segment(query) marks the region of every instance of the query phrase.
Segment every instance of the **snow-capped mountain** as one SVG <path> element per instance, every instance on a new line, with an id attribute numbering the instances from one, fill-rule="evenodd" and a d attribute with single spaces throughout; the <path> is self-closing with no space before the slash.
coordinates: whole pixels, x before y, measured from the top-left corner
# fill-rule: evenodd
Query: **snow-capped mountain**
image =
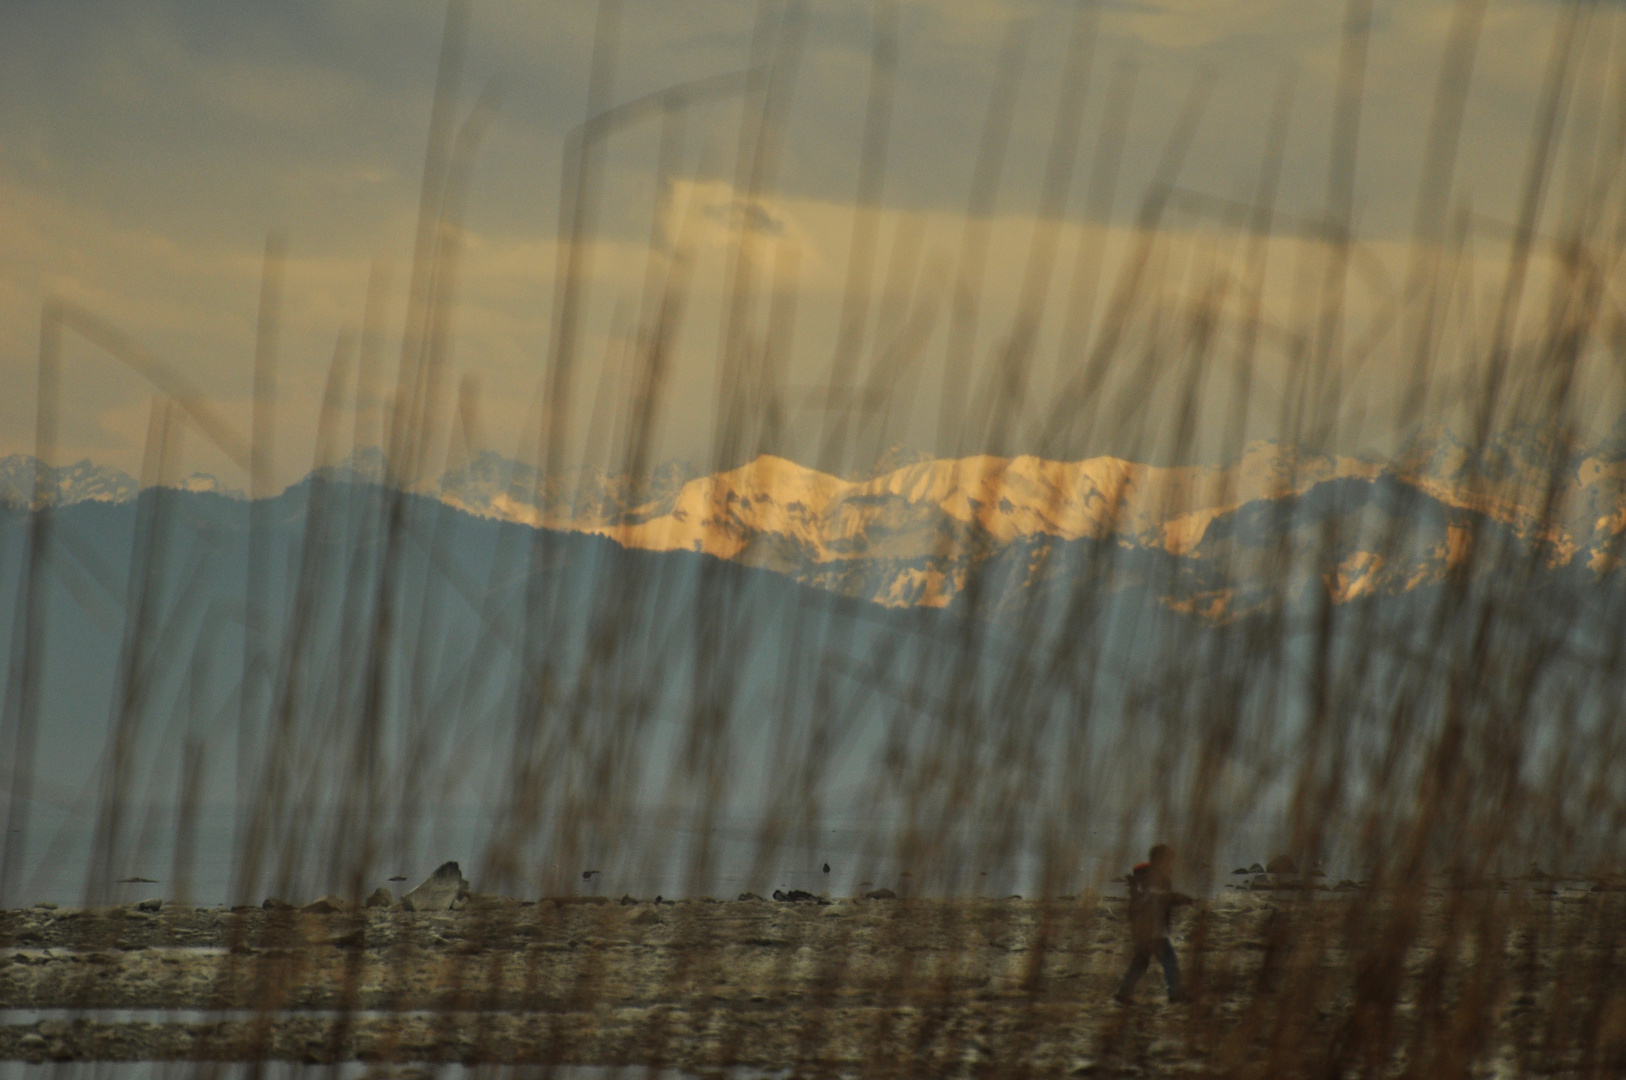
<path id="1" fill-rule="evenodd" d="M 1522 427 L 1496 435 L 1476 450 L 1446 432 L 1432 431 L 1413 439 L 1390 467 L 1395 475 L 1450 507 L 1475 513 L 1512 528 L 1521 539 L 1543 545 L 1554 565 L 1568 565 L 1577 558 L 1598 573 L 1619 566 L 1619 548 L 1626 530 L 1626 449 L 1614 442 L 1590 448 L 1545 429 Z"/>
<path id="2" fill-rule="evenodd" d="M 316 468 L 311 475 L 331 483 L 367 483 L 382 484 L 386 477 L 385 456 L 379 447 L 359 447 L 347 458 L 335 464 Z"/>
<path id="3" fill-rule="evenodd" d="M 1149 466 L 1110 457 L 1063 463 L 1027 456 L 913 461 L 865 480 L 845 479 L 767 454 L 737 469 L 685 480 L 670 470 L 643 486 L 600 476 L 571 478 L 536 495 L 535 475 L 501 470 L 498 458 L 443 481 L 443 496 L 476 513 L 608 537 L 629 548 L 695 551 L 787 573 L 800 581 L 893 606 L 946 606 L 965 588 L 967 576 L 991 554 L 1012 543 L 1037 539 L 1110 541 L 1185 557 L 1200 543 L 1209 522 L 1250 502 L 1302 493 L 1318 483 L 1344 477 L 1374 478 L 1381 467 L 1356 459 L 1305 455 L 1259 443 L 1235 469 Z"/>
<path id="4" fill-rule="evenodd" d="M 195 472 L 186 477 L 164 485 L 169 488 L 186 492 L 212 494 L 236 500 L 246 500 L 249 496 L 240 489 L 225 483 L 213 475 L 200 472 Z"/>
<path id="5" fill-rule="evenodd" d="M 122 470 L 109 466 L 97 465 L 86 459 L 73 464 L 46 469 L 47 484 L 54 484 L 53 503 L 60 507 L 86 502 L 122 503 L 135 499 L 139 490 L 138 482 Z M 12 454 L 0 459 L 0 503 L 19 508 L 29 503 L 34 492 L 36 460 L 32 455 Z M 165 487 L 185 492 L 214 494 L 233 499 L 247 499 L 245 493 L 210 474 L 195 472 L 185 477 L 166 483 Z"/>
<path id="6" fill-rule="evenodd" d="M 1093 544 L 1145 555 L 1128 579 L 1158 589 L 1165 605 L 1223 621 L 1278 598 L 1319 587 L 1338 603 L 1439 582 L 1458 567 L 1485 566 L 1485 545 L 1523 545 L 1553 569 L 1581 563 L 1597 573 L 1612 567 L 1626 524 L 1626 460 L 1519 430 L 1473 451 L 1445 434 L 1419 435 L 1394 462 L 1311 454 L 1268 442 L 1255 443 L 1234 467 L 1159 467 L 1108 457 L 1061 463 L 1028 456 L 914 460 L 865 479 L 842 478 L 767 454 L 734 470 L 684 480 L 672 473 L 644 486 L 597 474 L 572 475 L 547 484 L 491 454 L 442 482 L 442 497 L 481 515 L 609 537 L 627 548 L 694 551 L 782 572 L 804 583 L 892 606 L 948 606 L 965 591 L 972 575 L 987 572 L 1016 594 L 1054 578 L 1070 544 Z"/>
<path id="7" fill-rule="evenodd" d="M 1088 572 L 1092 589 L 1148 588 L 1163 606 L 1224 622 L 1275 602 L 1322 592 L 1336 602 L 1404 593 L 1461 571 L 1486 572 L 1528 556 L 1549 569 L 1582 568 L 1596 575 L 1618 568 L 1626 533 L 1626 447 L 1587 447 L 1532 429 L 1519 429 L 1474 448 L 1442 431 L 1419 433 L 1391 462 L 1317 454 L 1269 442 L 1254 443 L 1232 467 L 1148 465 L 1106 456 L 1068 463 L 1029 456 L 938 459 L 894 449 L 866 479 L 831 475 L 771 454 L 709 476 L 672 462 L 639 479 L 587 469 L 549 475 L 488 451 L 468 457 L 415 491 L 477 516 L 608 538 L 628 549 L 695 552 L 784 574 L 801 583 L 894 607 L 948 607 L 981 579 L 980 602 L 1020 610 L 1037 594 Z M 138 485 L 124 473 L 86 462 L 53 471 L 58 504 L 133 499 Z M 380 450 L 371 447 L 312 474 L 330 482 L 381 484 L 391 475 Z M 0 461 L 0 499 L 21 506 L 33 485 L 33 459 L 15 454 Z M 215 478 L 196 473 L 172 487 L 242 498 Z"/>
<path id="8" fill-rule="evenodd" d="M 484 450 L 446 472 L 433 492 L 443 501 L 478 515 L 576 531 L 593 531 L 642 521 L 669 513 L 684 487 L 696 475 L 683 463 L 662 464 L 644 481 L 596 470 L 577 469 L 545 479 L 538 469 Z"/>
<path id="9" fill-rule="evenodd" d="M 61 506 L 91 501 L 104 502 L 122 502 L 134 498 L 138 489 L 137 482 L 127 474 L 115 468 L 95 465 L 87 459 L 74 464 L 46 469 L 45 478 L 55 504 Z M 36 460 L 32 455 L 13 454 L 0 458 L 0 503 L 18 508 L 43 499 L 35 498 Z"/>

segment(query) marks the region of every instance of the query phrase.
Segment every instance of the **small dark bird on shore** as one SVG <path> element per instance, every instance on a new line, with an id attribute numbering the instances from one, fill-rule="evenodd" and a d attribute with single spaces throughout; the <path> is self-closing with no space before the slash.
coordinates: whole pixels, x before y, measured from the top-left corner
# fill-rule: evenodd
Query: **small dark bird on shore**
<path id="1" fill-rule="evenodd" d="M 823 863 L 823 873 L 829 874 L 831 870 L 829 863 Z"/>

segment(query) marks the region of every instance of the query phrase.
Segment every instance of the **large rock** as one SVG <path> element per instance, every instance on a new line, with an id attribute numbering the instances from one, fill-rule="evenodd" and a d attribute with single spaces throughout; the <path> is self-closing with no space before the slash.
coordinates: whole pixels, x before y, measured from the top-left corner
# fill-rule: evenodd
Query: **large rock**
<path id="1" fill-rule="evenodd" d="M 350 910 L 352 905 L 344 899 L 332 894 L 328 894 L 302 906 L 300 910 L 305 913 L 318 914 L 332 914 L 344 912 Z"/>
<path id="2" fill-rule="evenodd" d="M 1251 888 L 1255 890 L 1279 890 L 1283 891 L 1302 889 L 1305 883 L 1301 876 L 1291 873 L 1268 873 L 1252 877 Z"/>
<path id="3" fill-rule="evenodd" d="M 804 890 L 794 889 L 787 891 L 775 889 L 771 896 L 774 901 L 797 903 L 813 903 L 823 905 L 831 903 L 828 899 L 813 894 Z"/>
<path id="4" fill-rule="evenodd" d="M 424 882 L 403 896 L 402 904 L 405 909 L 411 911 L 442 911 L 459 907 L 470 892 L 470 884 L 462 877 L 458 862 L 452 861 L 443 864 Z"/>

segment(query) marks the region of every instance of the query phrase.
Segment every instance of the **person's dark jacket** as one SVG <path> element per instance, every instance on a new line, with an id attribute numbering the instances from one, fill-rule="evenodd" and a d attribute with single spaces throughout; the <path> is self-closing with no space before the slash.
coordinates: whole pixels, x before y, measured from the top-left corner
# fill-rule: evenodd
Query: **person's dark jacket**
<path id="1" fill-rule="evenodd" d="M 1142 863 L 1135 866 L 1128 878 L 1129 889 L 1128 914 L 1132 939 L 1138 947 L 1148 947 L 1158 940 L 1168 938 L 1170 931 L 1170 914 L 1173 909 L 1193 902 L 1191 897 L 1173 891 L 1172 880 L 1168 874 L 1156 871 L 1150 863 Z"/>

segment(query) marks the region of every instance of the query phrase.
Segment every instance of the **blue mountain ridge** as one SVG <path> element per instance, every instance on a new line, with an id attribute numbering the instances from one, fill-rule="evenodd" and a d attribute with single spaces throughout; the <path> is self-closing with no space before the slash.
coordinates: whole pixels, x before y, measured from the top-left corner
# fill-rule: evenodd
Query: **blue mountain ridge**
<path id="1" fill-rule="evenodd" d="M 538 529 L 472 515 L 421 495 L 396 495 L 375 484 L 308 480 L 259 505 L 210 493 L 155 489 L 125 503 L 85 501 L 54 512 L 47 555 L 41 776 L 55 791 L 79 790 L 87 746 L 100 745 L 120 723 L 140 726 L 154 761 L 130 770 L 160 796 L 173 781 L 159 766 L 195 726 L 234 760 L 245 630 L 253 594 L 262 597 L 267 678 L 284 697 L 262 707 L 319 729 L 371 711 L 387 731 L 431 745 L 505 743 L 525 710 L 666 719 L 681 728 L 698 699 L 749 728 L 749 716 L 773 713 L 775 726 L 814 725 L 808 704 L 816 685 L 851 734 L 911 710 L 927 718 L 944 710 L 947 687 L 973 688 L 955 707 L 984 711 L 1009 692 L 1013 672 L 1044 670 L 1046 708 L 1116 710 L 1129 695 L 1159 685 L 1164 664 L 1275 619 L 1287 644 L 1327 606 L 1324 584 L 1351 546 L 1368 545 L 1405 519 L 1423 536 L 1450 523 L 1473 526 L 1491 572 L 1443 577 L 1406 590 L 1382 589 L 1333 607 L 1342 626 L 1373 620 L 1394 629 L 1437 623 L 1442 605 L 1493 606 L 1533 625 L 1547 609 L 1564 614 L 1566 648 L 1602 650 L 1620 602 L 1619 574 L 1603 578 L 1572 564 L 1550 568 L 1506 525 L 1445 507 L 1395 482 L 1333 481 L 1274 506 L 1246 506 L 1211 523 L 1196 559 L 1104 540 L 1027 539 L 984 551 L 966 587 L 946 610 L 885 607 L 764 569 L 690 552 L 628 550 L 603 537 Z M 0 602 L 13 614 L 0 639 L 15 668 L 23 607 L 19 591 L 28 517 L 14 507 L 0 514 Z M 375 651 L 383 654 L 372 704 L 358 698 L 359 673 Z M 523 683 L 546 670 L 544 705 L 521 706 Z M 1235 614 L 1216 620 L 1202 599 L 1229 590 Z M 260 578 L 247 571 L 255 515 L 261 515 Z M 1269 560 L 1285 542 L 1297 558 L 1268 581 Z M 1245 562 L 1237 548 L 1259 556 L 1247 582 L 1226 575 Z M 392 553 L 387 509 L 399 515 Z"/>

